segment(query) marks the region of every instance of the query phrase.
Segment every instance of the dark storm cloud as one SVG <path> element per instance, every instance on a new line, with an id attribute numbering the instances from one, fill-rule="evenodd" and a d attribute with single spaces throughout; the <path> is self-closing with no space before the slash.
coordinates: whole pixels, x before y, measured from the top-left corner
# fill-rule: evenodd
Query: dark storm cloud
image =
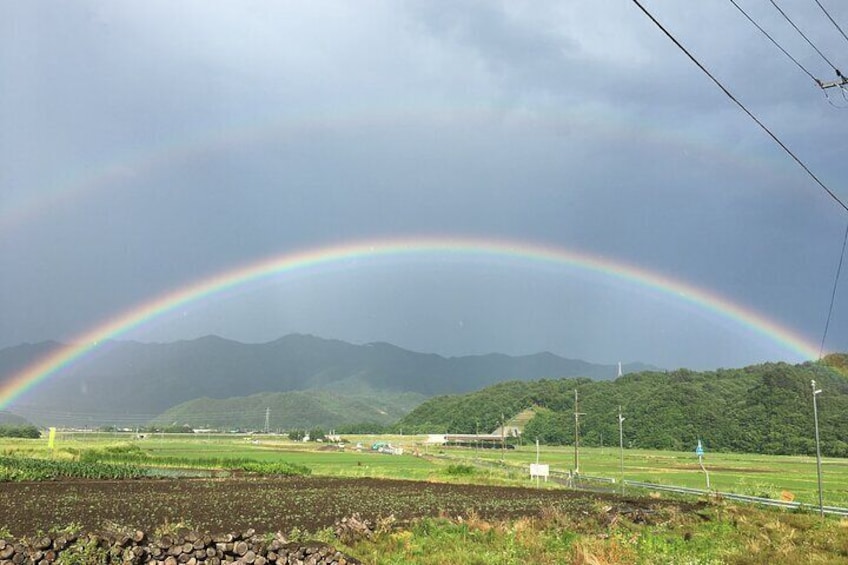
<path id="1" fill-rule="evenodd" d="M 0 8 L 0 68 L 5 86 L 0 93 L 0 213 L 5 221 L 28 208 L 26 220 L 0 222 L 0 345 L 71 337 L 153 296 L 256 259 L 304 248 L 359 239 L 447 233 L 539 241 L 626 261 L 708 288 L 759 311 L 815 340 L 820 334 L 845 219 L 825 195 L 633 6 L 591 3 L 242 3 L 229 5 L 95 2 L 58 6 L 9 1 Z M 561 280 L 535 270 L 491 278 L 457 265 L 438 276 L 415 270 L 415 277 L 381 271 L 294 282 L 278 295 L 269 289 L 196 308 L 141 331 L 146 339 L 173 339 L 215 333 L 256 342 L 296 330 L 358 341 L 383 340 L 414 348 L 452 353 L 499 350 L 517 353 L 544 350 L 609 362 L 619 355 L 665 365 L 725 366 L 780 356 L 764 339 L 739 336 L 715 321 L 666 299 L 598 288 L 599 280 Z M 834 123 L 844 115 L 730 6 L 692 6 L 658 1 L 650 7 L 700 59 L 841 193 L 846 140 Z M 767 10 L 757 12 L 812 70 L 828 72 Z M 811 9 L 798 17 L 829 50 L 844 52 L 840 39 Z M 843 349 L 848 331 L 841 313 L 835 321 L 831 347 Z"/>

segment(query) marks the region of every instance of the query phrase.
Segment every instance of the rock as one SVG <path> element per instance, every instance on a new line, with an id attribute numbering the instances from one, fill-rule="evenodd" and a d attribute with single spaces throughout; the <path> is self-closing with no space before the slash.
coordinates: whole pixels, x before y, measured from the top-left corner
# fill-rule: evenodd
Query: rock
<path id="1" fill-rule="evenodd" d="M 249 548 L 247 543 L 242 541 L 238 541 L 240 542 L 235 543 L 232 552 L 239 556 L 242 556 L 246 554 Z"/>
<path id="2" fill-rule="evenodd" d="M 33 545 L 36 549 L 41 550 L 46 550 L 51 548 L 53 543 L 52 539 L 46 536 L 37 540 Z"/>
<path id="3" fill-rule="evenodd" d="M 147 537 L 143 531 L 139 530 L 118 534 L 106 532 L 86 533 L 82 539 L 88 544 L 94 544 L 106 552 L 105 558 L 108 562 L 123 565 L 276 565 L 306 564 L 311 565 L 350 565 L 360 563 L 324 543 L 318 542 L 299 543 L 286 541 L 280 533 L 267 544 L 250 529 L 238 535 L 209 536 L 181 530 L 176 536 L 162 536 L 159 540 L 146 543 Z M 24 543 L 0 538 L 0 565 L 54 565 L 58 561 L 62 561 L 62 552 L 71 545 L 67 538 L 58 537 L 54 540 L 46 535 L 37 539 L 23 538 Z M 366 523 L 358 518 L 344 522 L 348 524 Z M 214 540 L 238 540 L 231 542 Z"/>

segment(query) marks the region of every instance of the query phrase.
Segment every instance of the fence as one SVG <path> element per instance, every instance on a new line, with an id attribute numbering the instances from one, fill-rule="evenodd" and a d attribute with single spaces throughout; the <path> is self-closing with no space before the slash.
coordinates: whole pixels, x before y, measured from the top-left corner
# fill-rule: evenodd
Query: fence
<path id="1" fill-rule="evenodd" d="M 685 487 L 680 487 L 627 480 L 623 480 L 625 486 L 690 495 L 703 496 L 715 496 L 730 500 L 795 510 L 802 509 L 817 510 L 819 506 L 795 502 L 778 500 L 767 498 L 733 493 L 712 491 Z M 842 516 L 848 516 L 848 508 L 829 506 L 823 506 L 823 513 Z"/>

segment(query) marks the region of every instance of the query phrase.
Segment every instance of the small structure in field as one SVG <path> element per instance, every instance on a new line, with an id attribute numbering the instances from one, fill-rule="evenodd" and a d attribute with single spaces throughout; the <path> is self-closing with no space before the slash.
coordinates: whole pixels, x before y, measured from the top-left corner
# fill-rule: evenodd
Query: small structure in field
<path id="1" fill-rule="evenodd" d="M 402 447 L 394 446 L 387 442 L 377 442 L 372 445 L 372 450 L 381 453 L 395 455 L 402 455 L 404 451 Z"/>

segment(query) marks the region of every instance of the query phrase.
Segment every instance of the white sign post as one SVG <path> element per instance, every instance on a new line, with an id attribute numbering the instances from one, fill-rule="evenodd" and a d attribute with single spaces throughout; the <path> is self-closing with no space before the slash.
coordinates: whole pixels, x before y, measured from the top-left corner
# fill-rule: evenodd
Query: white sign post
<path id="1" fill-rule="evenodd" d="M 539 478 L 544 478 L 546 483 L 549 475 L 549 464 L 534 464 L 530 463 L 530 475 L 531 479 L 536 478 L 538 486 Z"/>
<path id="2" fill-rule="evenodd" d="M 549 465 L 545 464 L 544 465 L 539 463 L 540 458 L 539 445 L 539 441 L 537 437 L 536 442 L 536 464 L 530 463 L 530 475 L 531 481 L 535 476 L 538 488 L 539 484 L 539 478 L 544 477 L 546 483 L 549 473 Z"/>

